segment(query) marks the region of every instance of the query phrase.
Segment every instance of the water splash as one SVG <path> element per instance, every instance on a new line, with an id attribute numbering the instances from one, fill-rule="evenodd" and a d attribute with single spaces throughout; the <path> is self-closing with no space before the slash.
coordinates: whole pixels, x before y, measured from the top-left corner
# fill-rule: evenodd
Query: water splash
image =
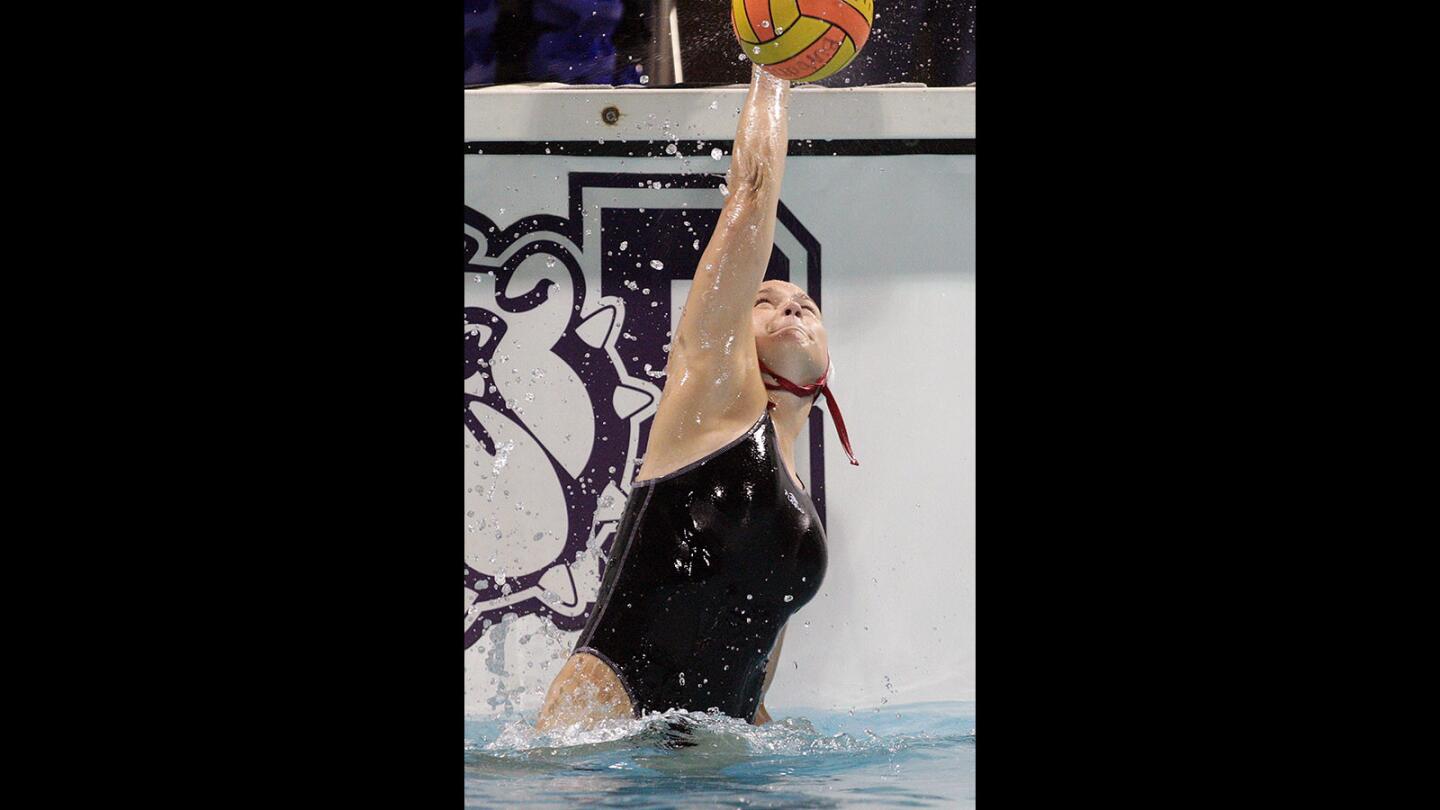
<path id="1" fill-rule="evenodd" d="M 516 443 L 512 440 L 496 448 L 496 453 L 492 468 L 492 474 L 499 475 L 508 463 L 509 456 Z"/>
<path id="2" fill-rule="evenodd" d="M 539 734 L 525 721 L 469 721 L 465 726 L 466 807 L 524 806 L 529 807 L 572 807 L 577 805 L 703 807 L 769 806 L 860 807 L 889 806 L 974 807 L 975 744 L 973 703 L 932 703 L 852 712 L 811 710 L 758 727 L 714 712 L 669 711 Z"/>
<path id="3" fill-rule="evenodd" d="M 826 734 L 805 717 L 787 717 L 759 726 L 725 715 L 714 709 L 704 712 L 674 709 L 663 712 L 652 712 L 638 719 L 623 718 L 600 721 L 588 727 L 579 725 L 537 733 L 532 723 L 522 719 L 509 721 L 488 741 L 476 736 L 466 740 L 466 752 L 483 752 L 493 757 L 517 759 L 557 759 L 595 752 L 595 747 L 622 741 L 623 746 L 608 746 L 609 750 L 643 753 L 648 749 L 700 748 L 750 754 L 809 756 L 839 752 L 888 752 L 973 738 L 973 720 L 968 731 L 945 727 L 938 734 L 920 729 L 897 733 L 891 728 L 899 717 L 887 716 L 889 725 L 867 721 L 865 727 Z M 467 763 L 478 760 L 467 756 Z"/>

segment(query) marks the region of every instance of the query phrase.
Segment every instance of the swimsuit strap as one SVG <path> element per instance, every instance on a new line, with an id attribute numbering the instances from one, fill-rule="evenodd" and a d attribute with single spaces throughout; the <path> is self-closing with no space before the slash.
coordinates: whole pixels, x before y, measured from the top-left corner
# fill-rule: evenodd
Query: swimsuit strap
<path id="1" fill-rule="evenodd" d="M 764 385 L 767 390 L 784 390 L 801 397 L 809 396 L 813 399 L 821 394 L 825 395 L 827 402 L 827 408 L 835 425 L 843 446 L 852 465 L 858 466 L 859 464 L 852 451 L 846 428 L 838 406 L 826 382 L 831 368 L 827 357 L 827 369 L 815 383 L 803 386 L 796 384 L 777 374 L 760 361 L 760 369 L 775 378 L 780 384 L 776 386 L 764 381 Z M 774 407 L 774 403 L 770 403 L 769 407 Z"/>

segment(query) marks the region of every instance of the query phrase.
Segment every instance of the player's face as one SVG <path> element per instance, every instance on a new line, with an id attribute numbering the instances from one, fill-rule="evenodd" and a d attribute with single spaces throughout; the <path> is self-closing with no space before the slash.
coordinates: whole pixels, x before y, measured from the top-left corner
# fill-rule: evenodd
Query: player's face
<path id="1" fill-rule="evenodd" d="M 758 289 L 752 311 L 752 324 L 760 360 L 777 373 L 800 385 L 812 384 L 825 372 L 828 359 L 828 338 L 818 305 L 796 285 L 781 281 L 767 281 Z"/>

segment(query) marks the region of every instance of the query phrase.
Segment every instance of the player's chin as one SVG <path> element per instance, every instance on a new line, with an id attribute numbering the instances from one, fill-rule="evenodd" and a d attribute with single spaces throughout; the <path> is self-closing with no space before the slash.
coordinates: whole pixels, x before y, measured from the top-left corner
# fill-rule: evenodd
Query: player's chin
<path id="1" fill-rule="evenodd" d="M 807 337 L 791 332 L 769 335 L 757 339 L 757 347 L 762 358 L 768 358 L 766 363 L 774 365 L 771 360 L 789 365 L 793 361 L 801 359 L 809 354 L 810 342 Z"/>
<path id="2" fill-rule="evenodd" d="M 807 372 L 822 373 L 826 362 L 824 347 L 808 337 L 802 336 L 790 337 L 778 335 L 773 335 L 756 343 L 761 359 L 769 366 L 778 370 L 783 368 L 798 376 L 805 377 Z"/>

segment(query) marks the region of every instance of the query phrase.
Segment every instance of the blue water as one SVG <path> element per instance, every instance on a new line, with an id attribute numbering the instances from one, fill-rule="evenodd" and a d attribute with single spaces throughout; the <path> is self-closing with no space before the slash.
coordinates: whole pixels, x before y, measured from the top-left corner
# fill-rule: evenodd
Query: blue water
<path id="1" fill-rule="evenodd" d="M 975 702 L 932 702 L 839 712 L 798 709 L 777 713 L 773 722 L 759 728 L 724 716 L 673 711 L 636 720 L 612 721 L 583 732 L 568 730 L 539 736 L 524 721 L 472 720 L 465 725 L 465 806 L 474 808 L 591 806 L 664 808 L 839 807 L 975 807 Z"/>

